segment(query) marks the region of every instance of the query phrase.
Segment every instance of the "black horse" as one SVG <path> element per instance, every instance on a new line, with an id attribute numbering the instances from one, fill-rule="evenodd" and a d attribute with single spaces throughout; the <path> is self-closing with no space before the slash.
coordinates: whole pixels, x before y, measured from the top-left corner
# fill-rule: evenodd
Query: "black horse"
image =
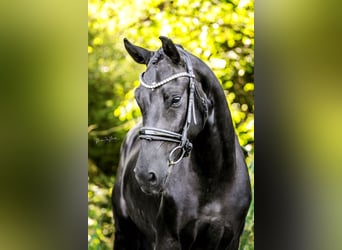
<path id="1" fill-rule="evenodd" d="M 138 250 L 176 250 L 201 249 L 205 250 L 224 249 L 236 250 L 239 246 L 239 239 L 244 227 L 245 219 L 251 200 L 251 191 L 249 178 L 243 154 L 233 127 L 231 116 L 224 93 L 216 77 L 205 63 L 165 37 L 160 37 L 163 46 L 156 53 L 137 46 L 124 39 L 125 48 L 137 63 L 146 64 L 147 69 L 140 77 L 141 86 L 136 89 L 135 97 L 143 116 L 142 124 L 139 124 L 128 133 L 122 146 L 120 163 L 112 196 L 115 225 L 115 250 L 131 249 Z"/>

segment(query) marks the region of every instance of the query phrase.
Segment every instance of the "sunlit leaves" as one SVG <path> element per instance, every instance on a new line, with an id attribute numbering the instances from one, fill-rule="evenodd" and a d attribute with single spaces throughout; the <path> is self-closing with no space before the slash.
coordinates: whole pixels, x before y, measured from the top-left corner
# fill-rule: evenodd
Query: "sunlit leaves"
<path id="1" fill-rule="evenodd" d="M 110 249 L 112 245 L 112 236 L 114 231 L 112 217 L 111 207 L 110 203 L 110 199 L 112 187 L 114 181 L 113 177 L 108 177 L 100 173 L 98 173 L 96 177 L 92 177 L 88 183 L 88 250 L 103 249 Z M 92 171 L 96 171 L 96 166 L 93 165 L 92 161 L 89 161 L 89 173 L 92 173 Z"/>
<path id="2" fill-rule="evenodd" d="M 255 90 L 254 89 L 254 84 L 252 83 L 248 83 L 244 86 L 244 91 L 246 92 Z"/>

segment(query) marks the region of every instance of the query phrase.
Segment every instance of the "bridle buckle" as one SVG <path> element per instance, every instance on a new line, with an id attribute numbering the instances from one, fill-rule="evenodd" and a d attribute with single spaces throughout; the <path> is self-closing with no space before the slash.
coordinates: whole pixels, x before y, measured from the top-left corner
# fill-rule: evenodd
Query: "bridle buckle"
<path id="1" fill-rule="evenodd" d="M 171 166 L 175 165 L 180 162 L 185 155 L 186 151 L 185 151 L 184 147 L 180 146 L 175 147 L 170 153 L 169 156 L 169 166 Z M 180 155 L 178 159 L 177 158 L 173 158 L 174 154 L 178 152 L 180 150 L 181 150 Z M 177 157 L 176 155 L 175 157 Z"/>

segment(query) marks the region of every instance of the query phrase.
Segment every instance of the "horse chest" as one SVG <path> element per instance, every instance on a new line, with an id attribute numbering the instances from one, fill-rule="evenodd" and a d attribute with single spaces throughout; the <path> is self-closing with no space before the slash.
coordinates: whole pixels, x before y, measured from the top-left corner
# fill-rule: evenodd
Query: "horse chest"
<path id="1" fill-rule="evenodd" d="M 217 218 L 221 217 L 222 209 L 222 205 L 220 202 L 216 201 L 206 204 L 201 210 L 201 216 L 204 218 Z"/>
<path id="2" fill-rule="evenodd" d="M 153 242 L 155 238 L 156 232 L 156 227 L 155 229 L 156 222 L 156 218 L 155 214 L 157 213 L 157 208 L 153 206 L 152 207 L 152 202 L 148 200 L 147 199 L 145 203 L 142 203 L 136 200 L 132 200 L 129 202 L 128 209 L 128 215 L 133 222 L 136 226 L 149 240 Z"/>

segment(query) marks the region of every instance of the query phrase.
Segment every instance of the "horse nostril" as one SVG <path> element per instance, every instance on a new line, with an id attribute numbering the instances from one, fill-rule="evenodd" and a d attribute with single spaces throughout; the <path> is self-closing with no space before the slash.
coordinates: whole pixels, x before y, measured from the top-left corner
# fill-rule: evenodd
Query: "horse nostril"
<path id="1" fill-rule="evenodd" d="M 156 179 L 156 174 L 153 172 L 149 172 L 148 175 L 148 181 L 154 184 L 155 182 L 156 184 L 157 177 Z"/>

